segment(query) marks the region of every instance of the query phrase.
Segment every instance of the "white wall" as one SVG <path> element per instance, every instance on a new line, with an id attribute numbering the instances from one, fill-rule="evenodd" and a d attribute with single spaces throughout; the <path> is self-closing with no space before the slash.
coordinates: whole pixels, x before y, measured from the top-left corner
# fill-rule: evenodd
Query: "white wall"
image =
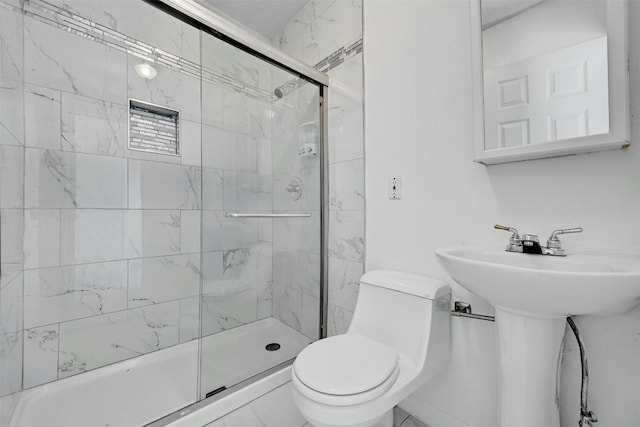
<path id="1" fill-rule="evenodd" d="M 367 242 L 366 270 L 383 267 L 404 270 L 448 280 L 432 254 L 439 247 L 465 243 L 504 246 L 509 235 L 492 229 L 493 223 L 501 223 L 545 237 L 556 227 L 583 226 L 585 233 L 564 237 L 567 250 L 597 249 L 606 251 L 640 253 L 640 121 L 633 118 L 632 142 L 639 142 L 624 150 L 499 165 L 488 167 L 473 163 L 472 97 L 468 1 L 464 0 L 366 0 L 364 6 L 365 123 Z M 453 352 L 451 367 L 403 403 L 404 408 L 437 427 L 460 425 L 491 427 L 496 426 L 496 366 L 493 324 L 480 321 L 452 318 Z M 578 318 L 589 357 L 591 375 L 590 407 L 598 414 L 604 427 L 640 426 L 638 403 L 640 355 L 640 309 L 624 315 L 607 318 Z M 561 401 L 563 426 L 577 425 L 579 386 L 579 363 L 572 335 L 568 335 L 563 370 Z M 631 67 L 632 109 L 640 109 L 640 58 L 634 51 L 640 41 L 640 29 L 631 29 Z M 400 174 L 404 188 L 402 201 L 387 200 L 387 176 Z M 470 301 L 476 312 L 491 313 L 489 305 L 452 283 L 456 298 Z M 640 22 L 640 4 L 631 4 L 631 22 Z"/>
<path id="2" fill-rule="evenodd" d="M 606 35 L 606 4 L 604 0 L 594 0 L 586 1 L 546 0 L 538 5 L 516 16 L 483 31 L 483 59 L 485 69 L 493 68 L 527 59 L 537 55 L 568 47 Z"/>

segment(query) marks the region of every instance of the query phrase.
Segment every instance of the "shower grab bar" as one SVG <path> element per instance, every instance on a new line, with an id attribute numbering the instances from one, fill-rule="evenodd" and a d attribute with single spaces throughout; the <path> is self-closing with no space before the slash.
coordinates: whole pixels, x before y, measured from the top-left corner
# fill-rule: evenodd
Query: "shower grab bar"
<path id="1" fill-rule="evenodd" d="M 275 214 L 259 213 L 237 213 L 227 212 L 223 215 L 228 218 L 286 218 L 307 217 L 311 217 L 311 213 L 282 213 L 278 214 L 274 213 Z"/>

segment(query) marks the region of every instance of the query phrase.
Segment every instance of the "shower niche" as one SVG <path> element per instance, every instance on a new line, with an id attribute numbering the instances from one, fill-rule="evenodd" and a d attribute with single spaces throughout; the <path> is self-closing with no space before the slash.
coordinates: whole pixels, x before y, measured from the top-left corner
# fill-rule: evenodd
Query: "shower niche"
<path id="1" fill-rule="evenodd" d="M 180 125 L 180 116 L 178 111 L 139 100 L 129 99 L 129 124 L 128 129 L 129 133 L 128 144 L 128 148 L 131 150 L 143 151 L 152 153 L 179 156 L 180 154 L 180 142 L 179 137 Z"/>

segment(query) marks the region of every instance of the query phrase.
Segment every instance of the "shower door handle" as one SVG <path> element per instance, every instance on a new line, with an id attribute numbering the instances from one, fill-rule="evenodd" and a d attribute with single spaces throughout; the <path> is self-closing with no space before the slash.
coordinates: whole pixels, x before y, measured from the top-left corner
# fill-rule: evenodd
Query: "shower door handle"
<path id="1" fill-rule="evenodd" d="M 237 213 L 227 212 L 223 215 L 228 218 L 286 218 L 307 217 L 311 217 L 311 213 L 275 213 L 271 214 L 263 213 Z"/>

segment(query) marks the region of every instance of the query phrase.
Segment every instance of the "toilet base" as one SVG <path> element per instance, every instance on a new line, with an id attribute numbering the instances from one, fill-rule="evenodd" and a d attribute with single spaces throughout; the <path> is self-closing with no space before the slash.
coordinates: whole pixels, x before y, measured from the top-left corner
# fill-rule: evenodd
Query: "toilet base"
<path id="1" fill-rule="evenodd" d="M 381 416 L 373 420 L 367 421 L 367 422 L 350 425 L 344 425 L 342 424 L 338 426 L 341 427 L 393 427 L 393 408 Z M 339 427 L 336 425 L 320 423 L 307 419 L 313 427 Z"/>

